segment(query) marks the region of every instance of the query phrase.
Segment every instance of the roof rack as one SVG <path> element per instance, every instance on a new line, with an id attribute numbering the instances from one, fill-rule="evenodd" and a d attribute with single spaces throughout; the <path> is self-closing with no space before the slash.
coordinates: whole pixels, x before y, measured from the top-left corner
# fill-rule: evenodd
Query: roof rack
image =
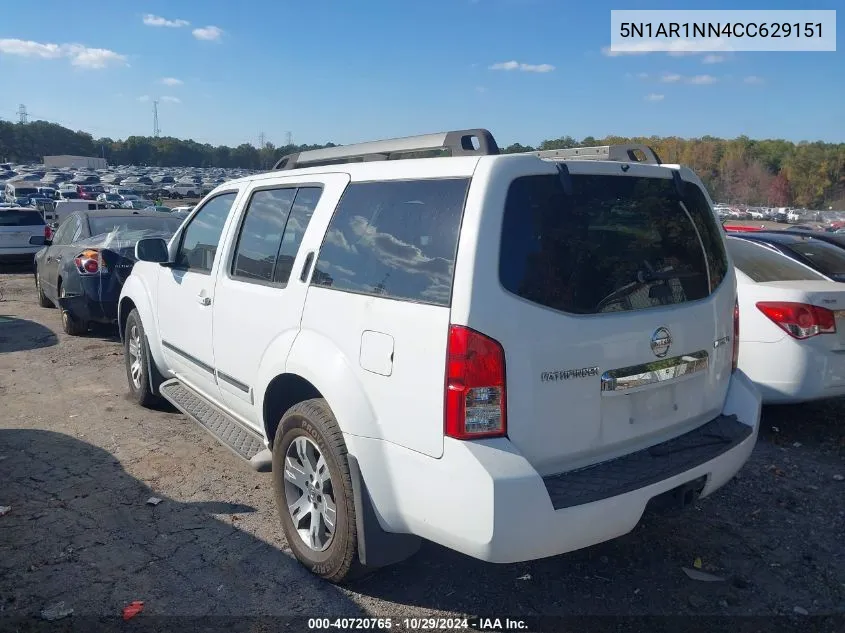
<path id="1" fill-rule="evenodd" d="M 274 170 L 287 170 L 308 167 L 355 162 L 362 162 L 425 157 L 418 154 L 438 152 L 432 155 L 441 155 L 445 151 L 452 156 L 477 156 L 496 155 L 501 153 L 492 134 L 487 129 L 467 129 L 384 140 L 312 150 L 289 154 L 280 158 L 273 167 Z"/>
<path id="2" fill-rule="evenodd" d="M 658 165 L 663 164 L 656 152 L 650 147 L 644 144 L 618 144 L 601 146 L 537 151 L 527 153 L 538 157 L 562 160 L 590 160 L 624 162 L 637 162 Z"/>

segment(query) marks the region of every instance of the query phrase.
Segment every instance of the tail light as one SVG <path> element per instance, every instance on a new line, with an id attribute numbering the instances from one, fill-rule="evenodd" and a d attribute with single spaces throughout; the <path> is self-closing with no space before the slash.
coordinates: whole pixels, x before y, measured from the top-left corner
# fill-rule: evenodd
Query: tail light
<path id="1" fill-rule="evenodd" d="M 44 229 L 44 239 L 47 240 L 51 240 L 53 234 L 51 226 L 49 224 L 45 224 Z"/>
<path id="2" fill-rule="evenodd" d="M 73 260 L 81 275 L 94 274 L 107 272 L 107 268 L 100 251 L 96 249 L 86 249 Z"/>
<path id="3" fill-rule="evenodd" d="M 738 299 L 735 301 L 735 305 L 733 319 L 733 337 L 732 360 L 732 372 L 736 370 L 738 366 L 739 348 L 740 339 L 739 330 L 739 320 L 740 316 L 739 312 Z"/>
<path id="4" fill-rule="evenodd" d="M 792 337 L 800 340 L 809 338 L 820 334 L 836 332 L 835 316 L 832 310 L 814 305 L 794 302 L 757 302 L 757 307 L 760 311 Z"/>
<path id="5" fill-rule="evenodd" d="M 505 362 L 503 347 L 496 341 L 464 326 L 451 325 L 449 331 L 447 355 L 445 404 L 445 435 L 462 440 L 505 436 L 507 431 L 506 418 Z"/>

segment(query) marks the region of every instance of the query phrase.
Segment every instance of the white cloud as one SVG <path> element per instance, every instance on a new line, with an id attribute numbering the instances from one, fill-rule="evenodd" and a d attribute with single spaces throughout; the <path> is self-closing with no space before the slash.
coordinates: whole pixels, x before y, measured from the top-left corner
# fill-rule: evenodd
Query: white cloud
<path id="1" fill-rule="evenodd" d="M 491 70 L 506 70 L 504 71 L 518 70 L 524 72 L 546 73 L 555 70 L 555 66 L 548 64 L 531 64 L 521 63 L 514 60 L 505 62 L 496 63 L 488 67 Z"/>
<path id="2" fill-rule="evenodd" d="M 744 84 L 759 85 L 765 83 L 765 81 L 762 77 L 751 75 L 753 76 L 748 76 L 744 78 Z"/>
<path id="3" fill-rule="evenodd" d="M 148 102 L 150 99 L 149 95 L 143 95 L 138 97 L 138 101 L 143 102 Z"/>
<path id="4" fill-rule="evenodd" d="M 177 103 L 181 103 L 181 99 L 177 97 L 173 96 L 163 96 L 159 99 L 163 102 Z"/>
<path id="5" fill-rule="evenodd" d="M 602 54 L 608 57 L 615 57 L 625 55 L 639 55 L 657 52 L 664 52 L 671 56 L 676 57 L 706 53 L 711 53 L 715 51 L 730 51 L 730 42 L 724 38 L 704 38 L 692 40 L 679 39 L 666 42 L 650 41 L 651 40 L 615 44 L 612 51 L 610 46 L 601 49 Z"/>
<path id="6" fill-rule="evenodd" d="M 645 98 L 646 101 L 654 102 L 658 102 L 663 100 L 665 95 L 661 94 L 651 93 L 652 94 L 648 94 Z"/>
<path id="7" fill-rule="evenodd" d="M 201 28 L 197 28 L 192 31 L 193 36 L 197 39 L 200 40 L 212 41 L 217 40 L 223 35 L 224 31 L 218 27 L 214 26 L 208 26 Z"/>
<path id="8" fill-rule="evenodd" d="M 161 79 L 161 83 L 168 86 L 178 86 L 184 83 L 182 80 L 176 78 L 170 77 L 166 77 Z"/>
<path id="9" fill-rule="evenodd" d="M 613 50 L 609 47 L 602 47 L 601 52 L 604 56 L 611 57 L 615 57 L 625 55 L 645 54 L 652 51 L 649 50 L 640 51 L 638 50 L 627 50 L 625 51 Z"/>
<path id="10" fill-rule="evenodd" d="M 170 20 L 163 17 L 150 14 L 146 14 L 143 18 L 143 23 L 148 26 L 159 27 L 179 28 L 189 26 L 191 22 L 181 19 Z"/>
<path id="11" fill-rule="evenodd" d="M 710 75 L 697 75 L 688 79 L 688 83 L 698 85 L 707 85 L 715 83 L 718 81 L 716 78 Z"/>
<path id="12" fill-rule="evenodd" d="M 681 75 L 677 74 L 665 74 L 661 77 L 660 81 L 664 83 L 677 83 L 683 79 Z"/>
<path id="13" fill-rule="evenodd" d="M 702 59 L 702 63 L 707 64 L 711 64 L 720 63 L 726 61 L 726 57 L 722 55 L 712 54 L 708 54 Z"/>
<path id="14" fill-rule="evenodd" d="M 80 44 L 65 44 L 43 43 L 32 41 L 16 39 L 0 39 L 0 54 L 13 55 L 24 57 L 33 57 L 43 59 L 69 59 L 72 65 L 83 68 L 96 69 L 119 65 L 124 66 L 128 65 L 126 56 L 107 49 L 95 48 L 90 48 Z"/>
<path id="15" fill-rule="evenodd" d="M 640 80 L 645 80 L 649 78 L 649 74 L 645 72 L 641 72 L 637 74 L 637 78 L 642 79 Z"/>

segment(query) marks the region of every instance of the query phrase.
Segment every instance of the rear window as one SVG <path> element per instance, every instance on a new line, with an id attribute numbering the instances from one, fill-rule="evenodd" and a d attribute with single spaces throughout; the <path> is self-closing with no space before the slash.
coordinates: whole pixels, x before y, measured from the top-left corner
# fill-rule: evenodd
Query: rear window
<path id="1" fill-rule="evenodd" d="M 821 271 L 828 275 L 833 275 L 837 276 L 845 274 L 845 249 L 820 240 L 808 239 L 788 245 L 791 249 L 811 262 Z"/>
<path id="2" fill-rule="evenodd" d="M 736 267 L 754 281 L 760 283 L 782 281 L 821 280 L 826 278 L 785 255 L 758 244 L 737 238 L 727 238 L 728 249 Z"/>
<path id="3" fill-rule="evenodd" d="M 463 178 L 354 183 L 349 185 L 343 195 L 326 233 L 312 279 L 312 284 L 350 292 L 445 306 L 450 304 L 454 264 L 460 227 L 469 179 Z"/>
<path id="4" fill-rule="evenodd" d="M 40 213 L 36 211 L 20 210 L 0 210 L 0 226 L 8 227 L 11 226 L 40 226 L 46 224 Z"/>
<path id="5" fill-rule="evenodd" d="M 677 196 L 672 179 L 619 176 L 571 175 L 573 191 L 567 196 L 557 175 L 518 177 L 509 188 L 504 216 L 499 271 L 501 283 L 508 291 L 535 303 L 564 312 L 583 315 L 637 310 L 698 300 L 707 297 L 724 279 L 728 264 L 720 229 L 701 189 L 687 182 L 682 201 Z"/>
<path id="6" fill-rule="evenodd" d="M 116 231 L 159 231 L 167 233 L 175 233 L 181 224 L 181 218 L 167 217 L 133 216 L 117 216 L 113 217 L 95 216 L 89 216 L 88 219 L 91 235 L 98 235 Z"/>

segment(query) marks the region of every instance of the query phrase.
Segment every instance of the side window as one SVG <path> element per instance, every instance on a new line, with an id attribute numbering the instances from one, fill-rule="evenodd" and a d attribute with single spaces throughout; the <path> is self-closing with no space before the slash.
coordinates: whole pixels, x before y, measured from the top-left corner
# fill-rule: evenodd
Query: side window
<path id="1" fill-rule="evenodd" d="M 284 232 L 274 273 L 274 283 L 286 283 L 289 279 L 295 259 L 301 244 L 305 232 L 322 193 L 321 187 L 304 187 L 298 189 Z"/>
<path id="2" fill-rule="evenodd" d="M 177 254 L 175 267 L 188 270 L 207 273 L 211 271 L 224 225 L 236 196 L 236 191 L 216 196 L 207 202 L 194 216 L 182 234 L 180 246 Z"/>
<path id="3" fill-rule="evenodd" d="M 454 265 L 465 198 L 469 183 L 467 178 L 354 183 L 348 186 L 329 225 L 312 279 L 314 285 L 352 292 L 447 306 L 450 302 Z"/>
<path id="4" fill-rule="evenodd" d="M 269 282 L 273 280 L 273 273 L 282 237 L 296 194 L 296 188 L 278 189 L 257 191 L 252 195 L 245 213 L 235 251 L 232 268 L 232 277 Z"/>

